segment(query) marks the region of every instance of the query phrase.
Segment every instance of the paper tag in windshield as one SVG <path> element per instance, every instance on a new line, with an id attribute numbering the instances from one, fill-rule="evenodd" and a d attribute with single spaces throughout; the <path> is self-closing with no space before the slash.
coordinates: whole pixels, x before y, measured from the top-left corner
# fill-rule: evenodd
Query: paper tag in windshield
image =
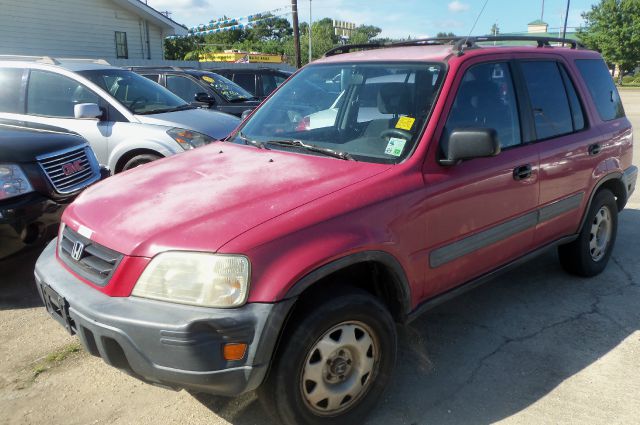
<path id="1" fill-rule="evenodd" d="M 397 123 L 396 124 L 396 128 L 409 131 L 412 127 L 415 121 L 415 118 L 406 116 L 404 116 L 399 118 Z"/>
<path id="2" fill-rule="evenodd" d="M 389 141 L 385 150 L 385 154 L 386 154 L 398 157 L 402 154 L 404 147 L 406 143 L 406 140 L 399 138 L 395 138 L 391 137 Z"/>
<path id="3" fill-rule="evenodd" d="M 202 80 L 203 80 L 209 83 L 213 83 L 214 81 L 214 79 L 208 76 L 202 76 Z"/>

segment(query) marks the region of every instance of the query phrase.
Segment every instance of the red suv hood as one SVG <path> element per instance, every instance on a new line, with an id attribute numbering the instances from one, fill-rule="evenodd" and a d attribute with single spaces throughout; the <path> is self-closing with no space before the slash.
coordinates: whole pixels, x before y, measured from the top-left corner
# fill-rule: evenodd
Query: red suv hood
<path id="1" fill-rule="evenodd" d="M 309 202 L 386 170 L 389 165 L 347 161 L 326 157 L 261 149 L 227 143 L 215 143 L 209 146 L 161 160 L 112 177 L 88 189 L 66 209 L 62 220 L 76 230 L 82 225 L 84 232 L 91 231 L 91 240 L 127 255 L 151 257 L 164 250 L 177 250 L 215 251 L 238 235 L 268 220 Z"/>

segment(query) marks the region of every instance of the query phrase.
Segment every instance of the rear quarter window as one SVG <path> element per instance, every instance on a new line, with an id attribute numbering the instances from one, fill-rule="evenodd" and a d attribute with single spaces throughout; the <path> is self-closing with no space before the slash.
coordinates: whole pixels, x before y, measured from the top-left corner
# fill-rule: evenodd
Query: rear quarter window
<path id="1" fill-rule="evenodd" d="M 23 112 L 20 102 L 21 86 L 22 78 L 24 70 L 19 68 L 0 68 L 0 112 L 17 113 Z"/>
<path id="2" fill-rule="evenodd" d="M 607 121 L 623 117 L 625 116 L 623 106 L 618 92 L 607 67 L 603 60 L 597 59 L 580 59 L 576 61 L 576 65 L 589 91 L 591 97 L 597 109 L 599 115 L 603 121 Z"/>

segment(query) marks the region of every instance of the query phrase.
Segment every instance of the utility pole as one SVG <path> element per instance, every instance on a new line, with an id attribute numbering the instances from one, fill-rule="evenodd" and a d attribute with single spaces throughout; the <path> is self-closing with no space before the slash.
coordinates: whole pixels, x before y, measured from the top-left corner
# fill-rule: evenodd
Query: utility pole
<path id="1" fill-rule="evenodd" d="M 562 36 L 563 40 L 566 36 L 567 23 L 568 17 L 570 4 L 570 0 L 567 0 L 567 6 L 565 16 L 563 29 Z M 563 41 L 563 45 L 564 47 L 564 43 Z"/>
<path id="2" fill-rule="evenodd" d="M 308 29 L 309 41 L 308 39 L 309 45 L 309 49 L 308 55 L 309 57 L 308 62 L 311 63 L 312 61 L 312 0 L 309 0 L 309 22 Z"/>
<path id="3" fill-rule="evenodd" d="M 541 18 L 540 18 L 543 22 L 544 20 L 544 8 L 545 0 L 542 0 L 542 5 Z"/>
<path id="4" fill-rule="evenodd" d="M 292 13 L 293 25 L 294 43 L 295 49 L 296 67 L 300 68 L 301 66 L 300 41 L 299 32 L 298 11 L 297 6 L 297 0 L 291 0 Z"/>

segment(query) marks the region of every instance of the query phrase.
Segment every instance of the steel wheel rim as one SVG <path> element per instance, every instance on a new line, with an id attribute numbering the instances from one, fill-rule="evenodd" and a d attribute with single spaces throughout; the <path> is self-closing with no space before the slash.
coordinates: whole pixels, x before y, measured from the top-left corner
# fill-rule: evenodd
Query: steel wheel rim
<path id="1" fill-rule="evenodd" d="M 349 321 L 335 325 L 321 336 L 313 345 L 307 354 L 302 370 L 300 382 L 300 390 L 306 405 L 316 416 L 334 416 L 340 414 L 354 406 L 367 392 L 376 376 L 380 357 L 379 344 L 375 335 L 368 326 L 361 322 Z"/>
<path id="2" fill-rule="evenodd" d="M 612 232 L 612 227 L 611 212 L 607 206 L 602 206 L 598 211 L 592 220 L 590 232 L 589 247 L 590 254 L 593 261 L 599 261 L 606 255 Z"/>

